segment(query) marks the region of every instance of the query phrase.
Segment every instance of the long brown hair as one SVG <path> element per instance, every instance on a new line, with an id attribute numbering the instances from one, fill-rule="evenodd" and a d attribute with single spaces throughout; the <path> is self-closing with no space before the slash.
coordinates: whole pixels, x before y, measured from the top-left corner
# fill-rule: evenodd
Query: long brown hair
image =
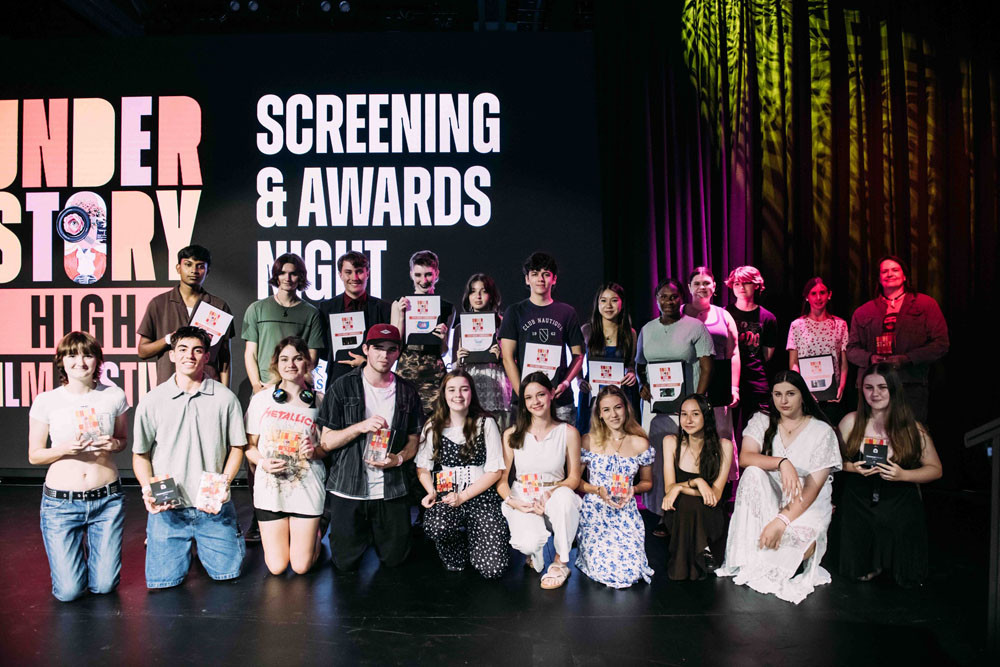
<path id="1" fill-rule="evenodd" d="M 508 444 L 513 449 L 520 449 L 523 444 L 524 438 L 530 427 L 532 416 L 526 407 L 524 396 L 524 390 L 531 383 L 538 383 L 551 394 L 554 390 L 551 381 L 544 372 L 534 372 L 522 378 L 518 395 L 518 402 L 515 422 Z M 553 421 L 559 422 L 555 409 L 554 398 L 550 403 L 550 416 Z"/>
<path id="2" fill-rule="evenodd" d="M 699 476 L 711 485 L 719 475 L 723 458 L 721 439 L 718 433 L 713 409 L 704 395 L 695 393 L 684 397 L 678 409 L 678 421 L 680 421 L 680 410 L 687 401 L 694 399 L 702 413 L 703 419 L 702 435 L 703 439 L 702 449 L 699 458 Z M 682 450 L 685 446 L 690 447 L 690 435 L 681 427 L 677 437 L 678 445 L 676 455 L 675 466 L 679 462 Z"/>
<path id="3" fill-rule="evenodd" d="M 604 444 L 610 437 L 610 430 L 600 416 L 600 405 L 602 400 L 610 396 L 616 397 L 621 400 L 626 410 L 626 417 L 623 429 L 625 433 L 648 439 L 647 435 L 635 418 L 634 412 L 623 391 L 618 386 L 610 385 L 601 389 L 593 403 L 590 435 L 591 443 L 603 448 Z"/>
<path id="4" fill-rule="evenodd" d="M 867 368 L 862 378 L 862 387 L 864 379 L 872 375 L 879 375 L 885 379 L 890 397 L 885 427 L 893 452 L 893 459 L 901 468 L 908 469 L 919 467 L 922 453 L 922 441 L 919 427 L 906 400 L 898 374 L 890 364 L 878 363 Z M 863 440 L 866 427 L 871 418 L 872 412 L 862 390 L 859 394 L 858 409 L 854 424 L 845 444 L 844 458 L 848 461 L 856 461 Z"/>
<path id="5" fill-rule="evenodd" d="M 614 282 L 609 282 L 602 285 L 594 297 L 590 325 L 590 335 L 587 347 L 588 357 L 602 357 L 605 353 L 606 343 L 603 331 L 603 317 L 600 312 L 600 298 L 605 291 L 613 291 L 621 301 L 621 310 L 614 320 L 617 327 L 616 349 L 621 358 L 625 360 L 627 366 L 635 357 L 635 350 L 636 342 L 631 320 L 628 310 L 624 287 Z"/>
<path id="6" fill-rule="evenodd" d="M 768 395 L 769 421 L 761 446 L 761 453 L 767 456 L 771 455 L 773 440 L 778 428 L 781 416 L 774 403 L 773 388 L 780 383 L 790 383 L 799 391 L 802 398 L 802 413 L 829 424 L 829 420 L 825 415 L 800 374 L 792 370 L 784 370 L 776 373 L 771 384 L 771 390 Z"/>
<path id="7" fill-rule="evenodd" d="M 483 418 L 492 418 L 491 414 L 481 407 L 472 377 L 463 369 L 456 369 L 446 374 L 443 379 L 433 409 L 428 428 L 432 436 L 432 461 L 438 461 L 443 431 L 450 423 L 450 409 L 447 403 L 445 388 L 452 379 L 464 377 L 469 384 L 471 392 L 471 398 L 469 408 L 463 426 L 464 443 L 460 446 L 459 455 L 463 460 L 471 460 L 475 453 L 475 440 L 477 433 L 477 426 Z"/>

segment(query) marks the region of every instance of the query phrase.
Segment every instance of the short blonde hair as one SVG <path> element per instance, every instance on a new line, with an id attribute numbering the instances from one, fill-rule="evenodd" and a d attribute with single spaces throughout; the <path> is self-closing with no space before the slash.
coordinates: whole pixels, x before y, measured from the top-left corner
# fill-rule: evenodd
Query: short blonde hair
<path id="1" fill-rule="evenodd" d="M 755 266 L 746 265 L 738 267 L 732 271 L 724 282 L 727 287 L 731 289 L 735 283 L 740 283 L 745 284 L 749 283 L 757 286 L 757 292 L 763 292 L 765 288 L 764 280 L 759 270 Z"/>

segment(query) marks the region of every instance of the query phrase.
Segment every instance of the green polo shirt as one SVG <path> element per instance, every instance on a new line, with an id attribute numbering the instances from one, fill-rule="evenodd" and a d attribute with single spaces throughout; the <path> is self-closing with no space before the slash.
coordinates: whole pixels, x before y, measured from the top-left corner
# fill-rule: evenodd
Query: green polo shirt
<path id="1" fill-rule="evenodd" d="M 247 443 L 241 407 L 235 394 L 215 380 L 206 377 L 196 391 L 189 394 L 178 387 L 175 376 L 171 376 L 167 381 L 148 392 L 140 401 L 135 411 L 133 452 L 139 454 L 152 453 L 153 476 L 170 475 L 176 482 L 183 506 L 192 507 L 197 496 L 202 472 L 223 473 L 229 447 L 244 447 Z"/>

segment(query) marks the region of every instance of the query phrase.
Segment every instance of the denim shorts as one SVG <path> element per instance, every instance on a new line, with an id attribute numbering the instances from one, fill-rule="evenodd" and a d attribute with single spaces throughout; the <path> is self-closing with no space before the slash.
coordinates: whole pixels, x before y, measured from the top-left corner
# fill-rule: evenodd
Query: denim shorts
<path id="1" fill-rule="evenodd" d="M 215 580 L 227 580 L 239 577 L 245 552 L 245 545 L 238 528 L 235 506 L 231 500 L 224 504 L 218 514 L 210 514 L 192 507 L 165 510 L 148 516 L 145 572 L 147 588 L 151 589 L 172 587 L 182 583 L 190 567 L 192 542 L 197 544 L 198 557 L 210 577 Z"/>
<path id="2" fill-rule="evenodd" d="M 110 593 L 118 584 L 120 579 L 124 515 L 123 492 L 119 491 L 103 498 L 92 500 L 57 499 L 43 495 L 41 500 L 40 525 L 51 572 L 53 596 L 62 601 L 72 601 L 88 591 L 98 594 Z"/>

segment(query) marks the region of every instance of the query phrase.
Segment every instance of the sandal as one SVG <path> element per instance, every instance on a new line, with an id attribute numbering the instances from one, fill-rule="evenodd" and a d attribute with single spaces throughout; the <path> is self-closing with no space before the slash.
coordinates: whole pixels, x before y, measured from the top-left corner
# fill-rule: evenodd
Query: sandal
<path id="1" fill-rule="evenodd" d="M 564 585 L 570 574 L 570 570 L 567 564 L 564 564 L 557 561 L 553 561 L 544 575 L 542 576 L 540 585 L 542 589 L 550 590 L 559 588 Z"/>

